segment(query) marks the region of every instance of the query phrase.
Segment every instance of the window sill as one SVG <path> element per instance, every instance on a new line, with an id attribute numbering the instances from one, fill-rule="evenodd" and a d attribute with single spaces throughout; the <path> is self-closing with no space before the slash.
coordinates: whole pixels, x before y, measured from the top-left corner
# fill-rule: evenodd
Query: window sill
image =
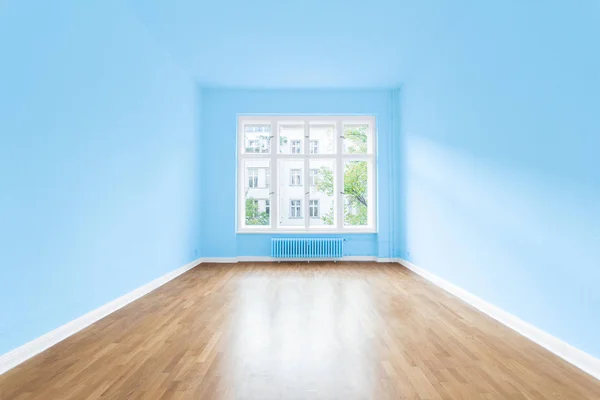
<path id="1" fill-rule="evenodd" d="M 235 234 L 242 235 L 254 234 L 265 235 L 263 234 L 272 235 L 290 234 L 297 235 L 341 235 L 352 234 L 350 235 L 359 234 L 376 234 L 378 233 L 376 229 L 356 229 L 334 230 L 320 229 L 322 230 L 288 230 L 279 229 L 277 230 L 267 229 L 261 230 L 263 229 L 243 229 L 241 230 L 237 230 Z"/>

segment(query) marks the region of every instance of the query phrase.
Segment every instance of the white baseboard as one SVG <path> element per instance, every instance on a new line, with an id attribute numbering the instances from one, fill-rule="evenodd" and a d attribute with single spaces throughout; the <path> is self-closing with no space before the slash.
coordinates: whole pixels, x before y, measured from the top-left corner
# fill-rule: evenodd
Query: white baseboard
<path id="1" fill-rule="evenodd" d="M 25 344 L 11 351 L 0 356 L 0 375 L 12 368 L 74 334 L 141 297 L 161 286 L 187 271 L 200 264 L 201 260 L 199 259 L 185 265 L 152 281 L 147 284 L 132 291 L 100 307 Z"/>
<path id="2" fill-rule="evenodd" d="M 403 259 L 396 259 L 397 262 L 441 288 L 522 335 L 599 380 L 600 380 L 600 360 L 532 325 L 505 311 L 487 302 L 465 290 Z"/>

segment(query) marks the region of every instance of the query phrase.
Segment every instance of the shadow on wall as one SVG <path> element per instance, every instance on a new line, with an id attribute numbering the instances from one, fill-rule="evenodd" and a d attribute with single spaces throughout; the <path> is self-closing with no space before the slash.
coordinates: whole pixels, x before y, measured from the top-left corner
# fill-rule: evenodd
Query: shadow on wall
<path id="1" fill-rule="evenodd" d="M 600 196 L 588 184 L 561 179 L 538 172 L 511 168 L 497 160 L 475 158 L 469 154 L 411 134 L 406 138 L 407 166 L 407 199 L 406 210 L 409 259 L 414 263 L 593 355 L 600 356 L 598 309 L 600 305 L 597 284 L 600 280 L 600 235 L 598 229 L 600 225 Z"/>

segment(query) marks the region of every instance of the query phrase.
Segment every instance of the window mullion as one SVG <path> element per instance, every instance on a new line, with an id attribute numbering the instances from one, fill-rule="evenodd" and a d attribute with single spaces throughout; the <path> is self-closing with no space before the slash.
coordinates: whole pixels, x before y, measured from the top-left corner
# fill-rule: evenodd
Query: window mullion
<path id="1" fill-rule="evenodd" d="M 334 186 L 336 198 L 336 211 L 337 215 L 336 222 L 336 230 L 342 230 L 344 226 L 343 216 L 344 218 L 344 201 L 342 193 L 344 185 L 343 180 L 344 173 L 343 168 L 343 161 L 342 154 L 343 150 L 342 129 L 342 120 L 336 120 L 336 135 L 335 133 L 336 140 L 336 171 L 335 175 L 336 183 Z"/>
<path id="2" fill-rule="evenodd" d="M 245 174 L 244 163 L 244 158 L 239 156 L 238 163 L 238 167 L 237 165 L 238 171 L 238 226 L 245 227 L 245 205 L 244 186 L 244 182 L 246 178 Z"/>
<path id="3" fill-rule="evenodd" d="M 270 162 L 271 174 L 271 178 L 269 194 L 270 201 L 271 223 L 271 229 L 276 230 L 278 223 L 279 201 L 278 174 L 277 158 L 276 155 L 278 150 L 279 138 L 279 131 L 277 128 L 277 121 L 272 119 L 271 124 Z"/>
<path id="4" fill-rule="evenodd" d="M 305 119 L 304 124 L 304 144 L 303 148 L 304 156 L 303 186 L 305 192 L 304 196 L 303 213 L 305 221 L 305 229 L 309 230 L 309 197 L 310 187 L 308 186 L 309 172 L 309 161 L 308 157 L 309 151 L 309 123 Z"/>

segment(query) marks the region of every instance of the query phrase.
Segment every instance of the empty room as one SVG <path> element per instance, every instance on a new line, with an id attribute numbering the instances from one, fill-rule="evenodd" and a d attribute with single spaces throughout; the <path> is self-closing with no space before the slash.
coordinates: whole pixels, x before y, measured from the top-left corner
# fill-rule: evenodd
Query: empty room
<path id="1" fill-rule="evenodd" d="M 466 399 L 600 399 L 600 12 L 600 1 L 436 0 L 305 0 L 296 2 L 271 0 L 0 0 L 0 400 L 175 399 L 253 400 Z"/>

